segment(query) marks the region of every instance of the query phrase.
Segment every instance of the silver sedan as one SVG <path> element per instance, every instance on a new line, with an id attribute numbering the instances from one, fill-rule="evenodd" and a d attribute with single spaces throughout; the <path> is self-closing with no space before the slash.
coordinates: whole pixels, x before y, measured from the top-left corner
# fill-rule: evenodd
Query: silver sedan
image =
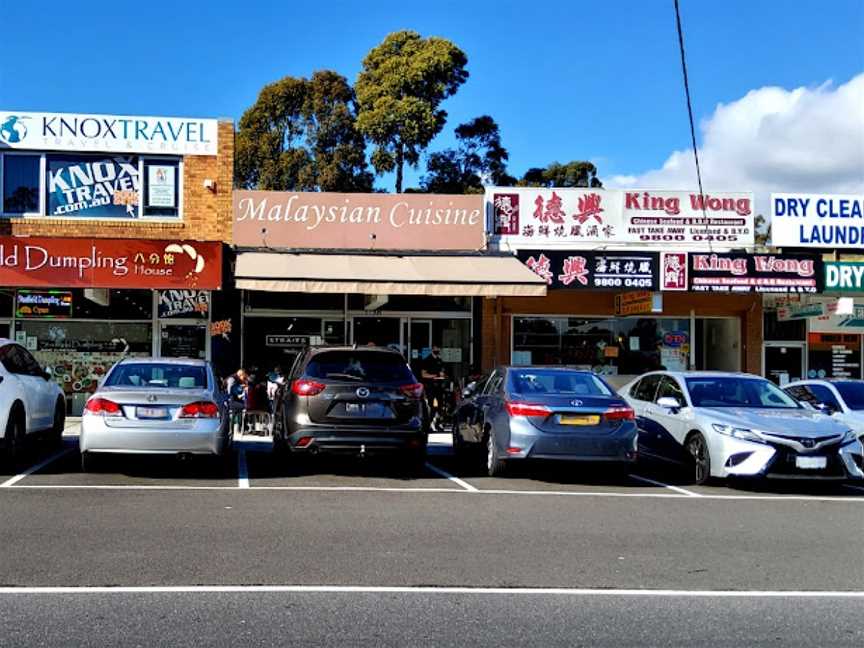
<path id="1" fill-rule="evenodd" d="M 133 454 L 207 455 L 224 456 L 231 451 L 232 438 L 226 399 L 208 362 L 192 359 L 134 358 L 121 361 L 110 370 L 99 389 L 89 398 L 84 408 L 79 442 L 82 468 L 85 472 L 93 468 L 93 455 L 105 453 Z"/>

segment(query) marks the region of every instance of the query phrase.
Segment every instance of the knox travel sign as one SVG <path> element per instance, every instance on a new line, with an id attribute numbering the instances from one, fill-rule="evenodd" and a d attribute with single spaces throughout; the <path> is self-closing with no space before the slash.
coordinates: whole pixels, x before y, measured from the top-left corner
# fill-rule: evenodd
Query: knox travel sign
<path id="1" fill-rule="evenodd" d="M 104 115 L 94 114 L 21 112 L 0 110 L 0 150 L 5 149 L 167 154 L 174 155 L 217 155 L 218 120 L 209 119 Z"/>

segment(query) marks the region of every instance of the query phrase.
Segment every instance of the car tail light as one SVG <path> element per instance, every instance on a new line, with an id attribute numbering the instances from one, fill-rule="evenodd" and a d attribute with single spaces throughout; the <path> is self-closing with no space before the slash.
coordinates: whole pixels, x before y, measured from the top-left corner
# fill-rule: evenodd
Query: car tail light
<path id="1" fill-rule="evenodd" d="M 635 413 L 633 409 L 629 407 L 620 406 L 608 408 L 604 414 L 605 419 L 610 421 L 635 420 Z"/>
<path id="2" fill-rule="evenodd" d="M 518 447 L 508 447 L 506 451 L 508 453 L 506 454 L 514 455 L 522 453 L 522 449 Z"/>
<path id="3" fill-rule="evenodd" d="M 219 415 L 219 409 L 215 402 L 204 401 L 188 403 L 182 407 L 178 418 L 217 418 Z"/>
<path id="4" fill-rule="evenodd" d="M 296 444 L 296 447 L 302 448 L 306 448 L 311 444 L 314 439 L 310 436 L 304 436 L 299 439 Z"/>
<path id="5" fill-rule="evenodd" d="M 122 411 L 120 405 L 110 400 L 99 397 L 88 399 L 84 407 L 83 413 L 86 415 L 92 415 L 112 417 L 117 417 L 122 416 Z"/>
<path id="6" fill-rule="evenodd" d="M 399 388 L 402 393 L 406 396 L 412 399 L 419 399 L 423 398 L 424 392 L 424 386 L 420 383 L 414 383 L 412 384 L 404 385 Z"/>
<path id="7" fill-rule="evenodd" d="M 519 402 L 507 401 L 505 405 L 507 412 L 512 416 L 541 417 L 545 417 L 551 414 L 551 409 L 544 405 Z"/>
<path id="8" fill-rule="evenodd" d="M 320 394 L 326 388 L 325 384 L 313 380 L 305 379 L 297 379 L 292 384 L 292 393 L 293 393 L 299 396 L 314 396 Z"/>

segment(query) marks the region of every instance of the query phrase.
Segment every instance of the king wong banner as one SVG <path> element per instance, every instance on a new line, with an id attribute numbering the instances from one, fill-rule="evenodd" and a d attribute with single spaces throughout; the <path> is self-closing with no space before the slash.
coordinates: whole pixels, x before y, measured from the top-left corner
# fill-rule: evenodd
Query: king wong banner
<path id="1" fill-rule="evenodd" d="M 824 291 L 823 261 L 819 255 L 759 254 L 737 254 L 691 253 L 689 257 L 689 278 L 691 291 L 705 292 L 817 293 Z"/>
<path id="2" fill-rule="evenodd" d="M 546 281 L 550 288 L 615 290 L 622 289 L 644 290 L 657 291 L 659 284 L 659 254 L 655 252 L 611 252 L 536 250 L 519 250 L 518 257 L 521 261 Z"/>
<path id="3" fill-rule="evenodd" d="M 486 213 L 493 234 L 503 245 L 512 249 L 544 247 L 571 248 L 583 245 L 612 245 L 621 244 L 699 246 L 710 244 L 745 246 L 754 244 L 753 198 L 751 193 L 700 194 L 692 192 L 561 188 L 518 188 L 490 187 L 485 192 Z"/>

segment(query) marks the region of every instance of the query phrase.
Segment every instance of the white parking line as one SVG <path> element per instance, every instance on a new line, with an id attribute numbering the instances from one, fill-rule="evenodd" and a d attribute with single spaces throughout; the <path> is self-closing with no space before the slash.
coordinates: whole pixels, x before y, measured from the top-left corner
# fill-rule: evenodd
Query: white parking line
<path id="1" fill-rule="evenodd" d="M 241 449 L 237 452 L 238 464 L 238 488 L 245 489 L 249 489 L 249 484 L 248 469 L 245 449 Z"/>
<path id="2" fill-rule="evenodd" d="M 682 488 L 667 484 L 634 474 L 630 474 L 630 477 L 636 480 L 656 486 L 663 487 L 682 494 L 692 497 L 701 497 L 704 495 Z"/>
<path id="3" fill-rule="evenodd" d="M 389 594 L 397 593 L 447 595 L 503 595 L 629 597 L 729 598 L 824 598 L 855 599 L 864 598 L 864 590 L 692 590 L 676 589 L 632 589 L 505 587 L 431 586 L 273 585 L 212 585 L 208 586 L 182 585 L 180 586 L 50 586 L 0 587 L 0 595 L 57 594 L 65 595 L 73 594 L 204 593 L 320 593 Z"/>
<path id="4" fill-rule="evenodd" d="M 465 481 L 435 466 L 430 463 L 426 463 L 425 466 L 433 472 L 445 478 L 458 485 L 465 490 L 471 492 L 477 492 L 478 489 Z"/>
<path id="5" fill-rule="evenodd" d="M 71 452 L 74 448 L 65 448 L 50 456 L 41 462 L 14 476 L 0 484 L 0 488 L 7 488 L 11 487 L 26 477 L 40 470 L 60 458 Z"/>

